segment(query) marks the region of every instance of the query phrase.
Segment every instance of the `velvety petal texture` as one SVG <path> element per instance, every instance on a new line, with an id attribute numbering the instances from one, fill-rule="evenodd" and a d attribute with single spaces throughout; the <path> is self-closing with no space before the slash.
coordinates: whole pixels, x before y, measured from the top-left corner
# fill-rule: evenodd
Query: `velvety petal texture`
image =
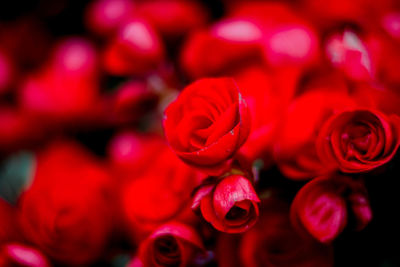
<path id="1" fill-rule="evenodd" d="M 369 171 L 382 165 L 391 160 L 397 151 L 400 144 L 400 117 L 395 115 L 387 116 L 377 111 L 371 110 L 354 110 L 340 113 L 334 116 L 327 121 L 322 128 L 317 139 L 317 145 L 318 154 L 322 162 L 335 168 L 337 168 L 346 173 L 356 173 Z"/>
<path id="2" fill-rule="evenodd" d="M 250 114 L 246 104 L 240 93 L 234 80 L 230 78 L 208 78 L 196 81 L 184 89 L 175 101 L 169 105 L 165 111 L 164 124 L 164 129 L 166 137 L 171 147 L 179 157 L 187 163 L 193 166 L 209 172 L 213 174 L 220 173 L 226 166 L 226 161 L 230 159 L 239 148 L 245 141 L 249 134 L 250 128 Z"/>
<path id="3" fill-rule="evenodd" d="M 241 175 L 229 175 L 229 176 L 221 178 L 213 184 L 208 184 L 201 186 L 196 192 L 193 199 L 192 209 L 199 210 L 206 221 L 213 225 L 217 230 L 229 233 L 238 233 L 246 231 L 255 224 L 259 215 L 259 211 L 258 204 L 260 201 L 249 179 Z"/>

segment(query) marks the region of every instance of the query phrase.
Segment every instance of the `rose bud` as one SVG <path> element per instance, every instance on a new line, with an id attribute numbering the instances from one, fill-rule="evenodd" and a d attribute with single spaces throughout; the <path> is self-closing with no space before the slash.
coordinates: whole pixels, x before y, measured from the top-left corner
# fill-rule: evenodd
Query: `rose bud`
<path id="1" fill-rule="evenodd" d="M 333 247 L 324 245 L 317 242 L 311 238 L 305 238 L 297 233 L 290 223 L 288 205 L 274 195 L 263 200 L 260 206 L 260 221 L 253 228 L 241 235 L 233 235 L 221 234 L 218 238 L 216 253 L 217 262 L 219 267 L 258 267 L 267 266 L 276 267 L 280 266 L 291 267 L 333 267 Z"/>
<path id="2" fill-rule="evenodd" d="M 0 250 L 0 266 L 4 266 L 27 267 L 50 267 L 51 265 L 44 255 L 39 251 L 34 248 L 22 244 L 14 243 L 10 243 L 3 246 Z"/>
<path id="3" fill-rule="evenodd" d="M 326 43 L 325 49 L 327 57 L 331 64 L 337 68 L 342 70 L 350 79 L 358 81 L 371 80 L 375 74 L 375 67 L 373 64 L 371 56 L 367 46 L 354 32 L 345 30 L 342 34 L 336 34 L 330 37 Z"/>
<path id="4" fill-rule="evenodd" d="M 190 209 L 190 203 L 191 193 L 204 177 L 202 174 L 184 163 L 178 158 L 174 154 L 165 143 L 158 142 L 151 144 L 142 144 L 144 148 L 149 145 L 154 147 L 150 148 L 154 153 L 148 150 L 145 154 L 136 155 L 144 157 L 137 162 L 143 166 L 139 166 L 138 172 L 132 171 L 126 174 L 127 181 L 129 181 L 122 190 L 121 197 L 123 211 L 128 230 L 134 242 L 139 242 L 158 227 L 172 220 L 178 219 L 183 222 L 191 223 L 197 219 L 195 215 Z"/>
<path id="5" fill-rule="evenodd" d="M 99 161 L 82 148 L 71 142 L 56 142 L 38 154 L 32 184 L 22 195 L 20 201 L 20 222 L 25 237 L 47 255 L 57 262 L 73 265 L 84 265 L 92 262 L 101 256 L 109 236 L 113 221 L 105 218 L 112 218 L 113 214 L 112 208 L 115 198 L 113 185 L 109 174 Z"/>
<path id="6" fill-rule="evenodd" d="M 211 174 L 216 175 L 220 174 L 229 168 L 229 162 L 235 153 L 246 140 L 249 134 L 250 128 L 250 115 L 246 104 L 240 93 L 234 80 L 229 78 L 207 78 L 196 81 L 185 88 L 174 102 L 169 105 L 165 111 L 164 124 L 164 131 L 169 144 L 176 154 L 186 163 Z"/>
<path id="7" fill-rule="evenodd" d="M 176 222 L 172 222 L 161 226 L 157 229 L 139 245 L 139 257 L 144 266 L 152 267 L 171 266 L 177 266 L 181 267 L 188 266 L 193 266 L 196 256 L 200 256 L 200 254 L 206 252 L 202 241 L 196 230 L 188 225 Z"/>
<path id="8" fill-rule="evenodd" d="M 208 15 L 206 11 L 200 4 L 195 1 L 169 0 L 168 1 L 162 0 L 156 1 L 144 1 L 136 6 L 136 14 L 137 14 L 145 19 L 162 35 L 168 38 L 173 38 L 180 37 L 197 28 L 204 26 L 208 18 Z"/>
<path id="9" fill-rule="evenodd" d="M 19 99 L 22 106 L 25 111 L 41 118 L 49 119 L 57 123 L 61 121 L 75 120 L 84 117 L 91 108 L 98 96 L 97 72 L 96 53 L 93 46 L 84 39 L 76 38 L 71 38 L 63 41 L 57 46 L 53 53 L 50 61 L 42 69 L 28 77 L 22 85 Z"/>
<path id="10" fill-rule="evenodd" d="M 183 46 L 180 59 L 182 67 L 189 76 L 193 78 L 200 78 L 200 77 L 220 75 L 226 73 L 235 67 L 241 66 L 245 62 L 259 62 L 262 51 L 262 30 L 259 25 L 251 20 L 243 18 L 237 18 L 233 19 L 227 19 L 219 22 L 207 31 L 199 31 L 191 34 Z M 207 57 L 203 56 L 207 53 Z"/>
<path id="11" fill-rule="evenodd" d="M 317 154 L 315 143 L 320 128 L 327 119 L 332 115 L 342 110 L 356 105 L 354 100 L 345 92 L 330 92 L 328 89 L 314 90 L 305 93 L 295 98 L 288 108 L 286 116 L 274 147 L 274 157 L 281 172 L 290 179 L 300 180 L 309 179 L 327 172 L 330 169 L 322 163 Z"/>
<path id="12" fill-rule="evenodd" d="M 89 29 L 93 32 L 99 35 L 104 37 L 109 36 L 115 33 L 122 24 L 127 21 L 132 17 L 134 9 L 134 4 L 129 0 L 97 0 L 90 3 L 87 8 L 86 13 L 85 21 Z"/>
<path id="13" fill-rule="evenodd" d="M 297 194 L 291 206 L 291 219 L 292 223 L 300 233 L 307 233 L 322 243 L 331 243 L 346 227 L 361 230 L 372 220 L 372 212 L 370 207 L 366 189 L 362 181 L 353 179 L 345 176 L 334 175 L 332 176 L 322 176 L 307 183 Z"/>
<path id="14" fill-rule="evenodd" d="M 333 170 L 337 168 L 346 173 L 355 173 L 369 171 L 382 165 L 391 160 L 397 151 L 400 144 L 400 119 L 397 115 L 387 116 L 382 113 L 371 110 L 352 110 L 339 113 L 333 116 L 323 124 L 318 136 L 316 143 L 318 154 L 322 162 L 328 166 L 332 166 Z"/>
<path id="15" fill-rule="evenodd" d="M 110 74 L 119 76 L 138 75 L 142 75 L 154 70 L 161 64 L 164 56 L 164 48 L 159 37 L 149 24 L 142 20 L 137 19 L 133 19 L 121 26 L 116 35 L 104 51 L 103 60 L 104 67 Z"/>
<path id="16" fill-rule="evenodd" d="M 241 174 L 234 174 L 236 171 L 230 171 L 234 173 L 216 179 L 211 176 L 210 182 L 206 182 L 198 188 L 194 195 L 192 207 L 193 211 L 199 211 L 206 221 L 208 221 L 215 228 L 220 231 L 230 233 L 240 233 L 246 231 L 254 225 L 257 221 L 259 213 L 258 204 L 260 201 L 249 179 Z"/>

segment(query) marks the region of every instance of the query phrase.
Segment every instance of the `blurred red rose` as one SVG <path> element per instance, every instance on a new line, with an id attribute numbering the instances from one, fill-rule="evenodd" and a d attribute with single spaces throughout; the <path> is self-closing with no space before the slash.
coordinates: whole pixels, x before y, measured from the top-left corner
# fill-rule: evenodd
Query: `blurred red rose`
<path id="1" fill-rule="evenodd" d="M 155 1 L 144 1 L 138 4 L 134 12 L 139 16 L 144 18 L 162 35 L 168 38 L 173 38 L 180 37 L 189 32 L 197 28 L 204 26 L 208 18 L 207 11 L 198 2 L 194 1 L 170 0 L 159 0 Z"/>
<path id="2" fill-rule="evenodd" d="M 218 261 L 218 266 L 223 267 L 245 267 L 280 266 L 291 267 L 289 266 L 324 267 L 333 266 L 333 251 L 332 247 L 323 245 L 309 238 L 304 238 L 293 229 L 289 219 L 289 209 L 287 204 L 273 196 L 262 201 L 259 222 L 250 230 L 240 236 L 221 234 L 218 240 L 216 253 L 216 257 Z M 237 251 L 239 253 L 232 253 Z"/>
<path id="3" fill-rule="evenodd" d="M 240 93 L 234 80 L 229 78 L 210 78 L 198 80 L 185 88 L 174 102 L 169 105 L 165 111 L 164 126 L 165 135 L 171 147 L 178 156 L 187 163 L 204 171 L 214 174 L 219 174 L 228 168 L 227 163 L 245 141 L 249 134 L 250 128 L 250 114 L 246 104 Z"/>
<path id="4" fill-rule="evenodd" d="M 238 233 L 246 231 L 256 223 L 259 215 L 258 203 L 260 202 L 248 175 L 239 170 L 233 169 L 228 173 L 221 177 L 212 177 L 205 181 L 195 192 L 193 199 L 192 209 L 201 213 L 205 220 L 209 222 L 217 230 L 229 233 Z"/>
<path id="5" fill-rule="evenodd" d="M 98 258 L 106 245 L 112 224 L 111 216 L 115 197 L 113 188 L 108 171 L 96 159 L 83 149 L 71 142 L 56 142 L 38 155 L 32 184 L 20 198 L 20 222 L 25 237 L 40 249 L 56 261 L 76 265 L 86 264 Z"/>
<path id="6" fill-rule="evenodd" d="M 125 130 L 127 131 L 121 131 L 112 138 L 108 147 L 108 153 L 112 164 L 115 170 L 120 173 L 123 179 L 128 181 L 141 176 L 143 172 L 151 168 L 154 161 L 166 147 L 165 141 L 159 136 L 151 134 L 143 134 L 133 131 Z"/>
<path id="7" fill-rule="evenodd" d="M 331 242 L 343 231 L 345 227 L 361 230 L 372 220 L 372 214 L 365 186 L 361 180 L 356 180 L 349 177 L 337 175 L 331 176 L 322 176 L 307 183 L 297 194 L 291 206 L 291 220 L 293 225 L 301 234 L 308 233 L 320 242 L 325 243 Z"/>
<path id="8" fill-rule="evenodd" d="M 9 243 L 0 248 L 0 266 L 4 266 L 23 267 L 50 267 L 51 265 L 47 258 L 39 251 L 36 249 L 22 244 L 14 243 Z"/>
<path id="9" fill-rule="evenodd" d="M 251 20 L 240 18 L 222 20 L 214 25 L 210 29 L 198 31 L 191 34 L 186 41 L 181 51 L 181 57 L 180 59 L 183 70 L 192 78 L 198 78 L 213 75 L 223 75 L 236 67 L 240 67 L 243 63 L 250 62 L 260 62 L 262 51 L 262 42 L 263 34 L 260 26 Z"/>
<path id="10" fill-rule="evenodd" d="M 55 123 L 79 119 L 86 116 L 96 102 L 98 95 L 98 75 L 97 57 L 95 49 L 92 44 L 84 39 L 78 38 L 70 38 L 60 42 L 54 50 L 50 61 L 45 64 L 42 69 L 27 77 L 20 88 L 19 101 L 24 111 L 45 120 L 50 120 Z"/>
<path id="11" fill-rule="evenodd" d="M 386 163 L 391 160 L 397 151 L 400 144 L 400 119 L 397 115 L 387 116 L 379 112 L 371 110 L 352 110 L 342 112 L 335 115 L 325 122 L 320 130 L 316 143 L 318 155 L 323 163 L 333 168 L 337 168 L 346 173 L 355 173 L 369 171 Z"/>
<path id="12" fill-rule="evenodd" d="M 97 0 L 90 3 L 87 8 L 85 16 L 85 22 L 88 28 L 93 32 L 101 36 L 107 37 L 115 33 L 121 25 L 127 21 L 132 17 L 134 8 L 134 4 L 129 0 Z"/>
<path id="13" fill-rule="evenodd" d="M 123 211 L 126 219 L 127 227 L 132 235 L 133 241 L 139 242 L 156 228 L 172 220 L 178 219 L 184 222 L 191 222 L 197 220 L 190 208 L 190 195 L 193 190 L 200 182 L 204 176 L 196 170 L 185 164 L 171 151 L 165 143 L 156 142 L 154 143 L 149 143 L 149 148 L 154 145 L 152 153 L 148 154 L 144 153 L 137 156 L 144 156 L 140 160 L 142 166 L 138 166 L 137 172 L 133 171 L 129 172 L 131 176 L 122 191 L 121 195 L 122 199 Z"/>
<path id="14" fill-rule="evenodd" d="M 185 266 L 193 266 L 196 256 L 200 256 L 206 252 L 201 238 L 194 228 L 188 225 L 175 222 L 171 222 L 158 228 L 142 242 L 139 248 L 139 256 L 144 266 L 149 267 L 174 266 L 184 267 Z"/>
<path id="15" fill-rule="evenodd" d="M 159 36 L 147 22 L 143 20 L 134 18 L 130 20 L 122 25 L 121 26 L 104 51 L 103 58 L 104 69 L 111 74 L 118 76 L 139 75 L 143 75 L 155 70 L 162 62 L 164 57 L 164 48 Z"/>
<path id="16" fill-rule="evenodd" d="M 337 33 L 329 37 L 326 43 L 325 48 L 328 59 L 333 66 L 343 71 L 349 79 L 363 81 L 372 81 L 375 77 L 376 67 L 370 50 L 367 43 L 360 38 L 355 32 L 347 30 L 342 33 Z"/>

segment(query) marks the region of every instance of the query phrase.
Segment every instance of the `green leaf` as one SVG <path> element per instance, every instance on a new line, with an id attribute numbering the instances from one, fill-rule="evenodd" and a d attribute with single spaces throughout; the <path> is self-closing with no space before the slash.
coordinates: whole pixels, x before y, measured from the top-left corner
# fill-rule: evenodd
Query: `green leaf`
<path id="1" fill-rule="evenodd" d="M 12 155 L 0 164 L 0 198 L 2 198 L 11 204 L 16 204 L 17 201 L 21 193 L 30 185 L 32 178 L 34 163 L 34 155 L 30 152 L 22 151 Z"/>

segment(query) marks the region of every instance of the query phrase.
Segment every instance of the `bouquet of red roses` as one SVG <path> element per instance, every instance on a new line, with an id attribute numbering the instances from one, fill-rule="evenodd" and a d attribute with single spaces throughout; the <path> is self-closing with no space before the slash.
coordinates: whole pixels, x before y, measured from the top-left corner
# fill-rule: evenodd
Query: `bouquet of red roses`
<path id="1" fill-rule="evenodd" d="M 242 267 L 400 266 L 398 254 L 399 222 L 394 213 L 397 197 L 396 177 L 399 170 L 400 119 L 400 4 L 395 0 L 374 1 L 370 0 L 284 0 L 280 1 L 96 0 L 85 2 L 42 0 L 26 4 L 0 4 L 0 266 L 47 267 L 51 266 L 206 267 Z"/>

